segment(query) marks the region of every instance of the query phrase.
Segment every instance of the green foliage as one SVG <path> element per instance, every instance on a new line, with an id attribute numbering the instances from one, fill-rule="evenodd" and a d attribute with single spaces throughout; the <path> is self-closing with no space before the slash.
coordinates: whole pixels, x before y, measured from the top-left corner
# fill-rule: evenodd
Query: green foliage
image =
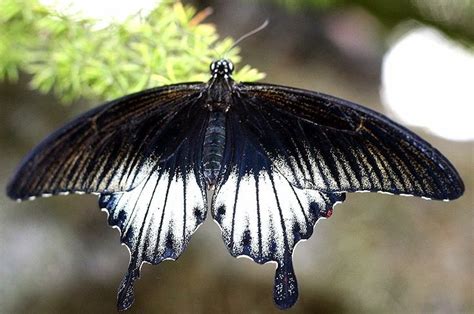
<path id="1" fill-rule="evenodd" d="M 213 25 L 200 23 L 206 12 L 197 12 L 193 7 L 183 5 L 179 2 L 162 2 L 146 16 L 133 16 L 121 23 L 115 22 L 101 28 L 92 20 L 74 16 L 65 16 L 51 11 L 39 4 L 37 0 L 0 0 L 0 78 L 13 80 L 17 79 L 19 70 L 26 71 L 32 75 L 31 86 L 45 93 L 52 91 L 64 102 L 70 102 L 79 98 L 84 98 L 98 100 L 109 99 L 151 87 L 187 81 L 206 81 L 209 77 L 209 65 L 212 60 L 223 57 L 229 58 L 237 65 L 240 61 L 237 47 L 232 48 L 234 41 L 230 38 L 220 39 Z M 236 80 L 253 81 L 263 78 L 264 74 L 246 65 L 239 69 L 234 76 Z"/>

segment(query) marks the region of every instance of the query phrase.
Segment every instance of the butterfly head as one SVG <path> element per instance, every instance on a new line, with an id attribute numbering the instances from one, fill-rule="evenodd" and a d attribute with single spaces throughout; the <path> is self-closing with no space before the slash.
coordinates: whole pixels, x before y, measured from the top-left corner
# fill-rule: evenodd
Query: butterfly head
<path id="1" fill-rule="evenodd" d="M 231 77 L 234 67 L 233 63 L 230 61 L 225 59 L 221 59 L 219 60 L 213 61 L 210 66 L 211 75 L 215 78 L 216 77 L 222 77 L 227 78 Z"/>

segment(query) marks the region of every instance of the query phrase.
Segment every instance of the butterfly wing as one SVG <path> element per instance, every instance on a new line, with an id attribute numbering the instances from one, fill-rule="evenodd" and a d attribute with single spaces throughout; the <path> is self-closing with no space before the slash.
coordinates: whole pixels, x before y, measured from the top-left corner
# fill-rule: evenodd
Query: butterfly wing
<path id="1" fill-rule="evenodd" d="M 131 255 L 128 270 L 119 288 L 118 308 L 123 311 L 132 305 L 134 299 L 133 292 L 134 282 L 139 276 L 141 265 L 145 262 L 157 264 L 166 259 L 176 260 L 187 246 L 191 236 L 206 217 L 205 190 L 200 172 L 203 139 L 209 116 L 203 105 L 202 84 L 183 84 L 150 90 L 127 96 L 106 104 L 83 115 L 52 134 L 26 158 L 8 188 L 9 195 L 14 198 L 24 198 L 48 193 L 55 194 L 63 192 L 100 192 L 99 205 L 108 212 L 108 223 L 121 231 L 121 242 L 127 246 Z"/>
<path id="2" fill-rule="evenodd" d="M 223 179 L 213 200 L 212 213 L 214 220 L 220 225 L 226 246 L 233 256 L 246 255 L 261 264 L 272 260 L 278 264 L 275 277 L 274 292 L 275 303 L 281 308 L 287 308 L 293 305 L 298 295 L 297 283 L 292 264 L 292 252 L 298 241 L 309 238 L 318 219 L 330 216 L 333 205 L 345 200 L 345 193 L 363 190 L 389 192 L 395 194 L 408 194 L 436 199 L 452 199 L 460 196 L 464 188 L 462 182 L 454 168 L 436 149 L 414 134 L 383 116 L 363 107 L 327 95 L 279 86 L 259 84 L 237 84 L 234 90 L 233 105 L 227 114 L 225 150 L 223 164 Z"/>
<path id="3" fill-rule="evenodd" d="M 189 242 L 191 236 L 206 217 L 207 207 L 205 203 L 205 193 L 203 189 L 197 167 L 200 156 L 200 141 L 194 141 L 201 138 L 200 134 L 201 130 L 199 122 L 189 126 L 189 132 L 196 132 L 185 140 L 172 155 L 158 163 L 148 176 L 139 186 L 128 192 L 102 193 L 98 204 L 109 213 L 109 224 L 118 228 L 121 233 L 121 242 L 129 248 L 131 256 L 128 270 L 119 287 L 118 300 L 118 310 L 125 310 L 132 305 L 134 298 L 133 289 L 135 280 L 139 277 L 141 265 L 145 262 L 156 265 L 165 260 L 176 260 L 184 250 Z"/>
<path id="4" fill-rule="evenodd" d="M 189 83 L 157 88 L 129 95 L 105 104 L 82 115 L 50 135 L 23 160 L 7 188 L 8 195 L 14 199 L 27 199 L 49 194 L 56 194 L 74 192 L 103 192 L 126 191 L 138 185 L 148 174 L 150 170 L 161 157 L 174 151 L 183 135 L 178 133 L 179 127 L 173 124 L 173 119 L 183 108 L 187 108 L 198 99 L 204 85 Z"/>
<path id="5" fill-rule="evenodd" d="M 380 191 L 395 194 L 406 194 L 440 200 L 454 199 L 462 195 L 464 189 L 463 182 L 453 166 L 441 153 L 415 134 L 384 116 L 366 108 L 335 97 L 319 93 L 274 85 L 260 84 L 240 84 L 238 90 L 241 105 L 238 109 L 243 125 L 257 137 L 261 147 L 272 159 L 281 173 L 296 186 L 326 192 Z"/>
<path id="6" fill-rule="evenodd" d="M 334 204 L 344 201 L 344 193 L 333 193 L 297 188 L 273 165 L 273 161 L 266 153 L 259 144 L 258 138 L 248 129 L 238 113 L 229 111 L 226 124 L 227 141 L 224 153 L 224 177 L 214 197 L 212 215 L 221 228 L 224 241 L 230 253 L 235 257 L 245 255 L 260 263 L 272 261 L 278 264 L 275 277 L 274 290 L 274 302 L 281 308 L 289 308 L 295 303 L 298 296 L 297 283 L 292 264 L 292 255 L 294 247 L 300 240 L 309 238 L 313 231 L 313 227 L 318 219 L 330 216 Z"/>

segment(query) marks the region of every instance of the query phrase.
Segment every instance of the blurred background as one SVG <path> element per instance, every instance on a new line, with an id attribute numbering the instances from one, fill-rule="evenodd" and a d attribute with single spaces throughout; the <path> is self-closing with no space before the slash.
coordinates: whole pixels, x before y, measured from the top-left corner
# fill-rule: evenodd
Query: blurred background
<path id="1" fill-rule="evenodd" d="M 338 206 L 330 219 L 319 223 L 312 238 L 298 245 L 294 254 L 294 262 L 300 286 L 300 298 L 290 313 L 474 313 L 474 251 L 473 240 L 474 127 L 472 122 L 474 103 L 474 1 L 467 0 L 352 1 L 348 0 L 260 1 L 196 1 L 184 1 L 203 13 L 204 22 L 214 24 L 220 36 L 237 38 L 269 18 L 270 26 L 240 44 L 242 61 L 267 74 L 263 81 L 315 90 L 345 98 L 374 109 L 409 127 L 439 149 L 455 166 L 464 180 L 466 192 L 460 199 L 447 203 L 369 193 L 348 195 L 346 202 Z M 99 210 L 95 196 L 66 196 L 16 203 L 7 198 L 4 193 L 7 182 L 21 158 L 46 135 L 77 114 L 97 104 L 85 98 L 65 105 L 52 93 L 41 93 L 30 86 L 31 74 L 19 71 L 18 80 L 4 79 L 0 84 L 0 265 L 0 313 L 115 313 L 116 291 L 129 262 L 128 250 L 120 245 L 117 231 L 107 226 L 105 213 Z M 227 252 L 216 224 L 208 217 L 207 222 L 197 230 L 188 248 L 177 262 L 164 262 L 158 266 L 145 265 L 136 287 L 136 301 L 129 313 L 279 313 L 272 303 L 273 265 L 258 265 L 246 259 L 235 260 Z M 149 1 L 115 1 L 102 8 L 90 1 L 81 1 L 81 10 L 103 23 L 116 14 L 118 19 L 158 5 Z M 44 1 L 44 6 L 62 5 L 57 1 Z M 0 32 L 10 27 L 3 23 Z"/>

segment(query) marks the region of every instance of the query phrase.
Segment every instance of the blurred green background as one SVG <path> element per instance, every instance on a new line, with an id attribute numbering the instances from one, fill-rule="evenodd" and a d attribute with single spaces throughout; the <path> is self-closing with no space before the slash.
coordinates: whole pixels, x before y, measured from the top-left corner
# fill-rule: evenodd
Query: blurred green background
<path id="1" fill-rule="evenodd" d="M 474 313 L 474 276 L 473 215 L 474 149 L 473 140 L 456 141 L 433 135 L 427 128 L 410 127 L 435 146 L 455 165 L 464 180 L 467 192 L 461 199 L 447 203 L 369 193 L 348 195 L 346 202 L 338 206 L 330 219 L 319 223 L 312 238 L 298 245 L 293 258 L 300 286 L 300 299 L 288 313 Z M 397 119 L 402 118 L 383 104 L 383 64 L 388 52 L 404 35 L 416 28 L 428 26 L 440 32 L 445 39 L 472 55 L 474 39 L 474 1 L 425 0 L 379 1 L 308 0 L 304 1 L 184 1 L 206 17 L 203 22 L 214 25 L 220 38 L 227 36 L 237 38 L 269 18 L 270 26 L 240 44 L 241 51 L 233 51 L 231 56 L 267 74 L 264 81 L 321 91 L 360 103 Z M 120 245 L 117 231 L 107 227 L 105 213 L 100 212 L 95 196 L 67 196 L 20 203 L 11 202 L 2 191 L 0 198 L 0 313 L 115 313 L 116 291 L 129 260 L 127 249 Z M 278 313 L 272 302 L 273 265 L 258 265 L 248 260 L 231 258 L 223 244 L 218 226 L 208 216 L 208 221 L 198 229 L 188 248 L 177 262 L 165 262 L 156 267 L 145 264 L 136 288 L 137 299 L 129 313 Z M 44 93 L 48 88 L 33 80 L 51 66 L 54 50 L 42 55 L 36 67 L 26 60 L 15 60 L 14 56 L 31 56 L 31 51 L 24 52 L 10 44 L 3 47 L 0 64 L 6 65 L 6 58 L 20 69 L 17 81 L 14 75 L 6 75 L 0 87 L 0 189 L 4 191 L 8 180 L 21 158 L 45 136 L 72 117 L 121 91 L 108 89 L 114 82 L 76 94 L 83 89 L 58 82 L 51 84 L 52 91 Z M 39 20 L 20 30 L 25 34 L 20 38 L 12 29 L 12 20 L 2 19 L 0 33 L 16 34 L 10 41 L 28 50 L 60 49 L 84 36 L 80 25 L 76 38 L 69 33 L 55 33 L 61 45 L 32 46 Z M 184 69 L 174 80 L 185 80 L 181 76 L 205 77 L 209 58 L 217 57 L 212 53 L 187 52 L 190 59 L 183 61 L 184 52 L 175 47 L 167 51 L 167 61 L 171 58 Z M 150 66 L 141 59 L 131 59 L 131 68 L 124 68 L 118 75 L 125 73 L 125 93 L 153 82 L 132 83 L 126 80 L 157 70 L 132 66 Z M 445 103 L 446 125 L 454 125 L 473 113 L 453 110 L 455 104 Z M 109 60 L 110 66 L 101 65 L 94 74 L 99 78 L 111 69 L 121 71 L 121 63 Z M 242 78 L 259 79 L 260 75 L 248 66 Z M 150 73 L 156 81 L 171 79 L 169 73 Z M 98 47 L 83 58 L 102 60 Z M 455 79 L 455 75 L 440 78 L 447 86 Z M 464 124 L 465 134 L 472 133 L 473 124 Z M 73 97 L 63 99 L 60 92 L 69 91 Z M 212 43 L 222 44 L 221 51 L 230 46 L 216 39 Z M 216 36 L 212 31 L 205 29 L 202 36 Z M 474 103 L 472 97 L 466 100 L 471 111 Z M 117 38 L 103 37 L 102 41 L 116 42 Z M 437 66 L 453 61 L 447 56 Z M 160 48 L 160 41 L 149 45 Z M 53 90 L 60 84 L 67 89 Z M 65 75 L 53 71 L 48 75 Z M 81 84 L 95 84 L 92 80 Z"/>

